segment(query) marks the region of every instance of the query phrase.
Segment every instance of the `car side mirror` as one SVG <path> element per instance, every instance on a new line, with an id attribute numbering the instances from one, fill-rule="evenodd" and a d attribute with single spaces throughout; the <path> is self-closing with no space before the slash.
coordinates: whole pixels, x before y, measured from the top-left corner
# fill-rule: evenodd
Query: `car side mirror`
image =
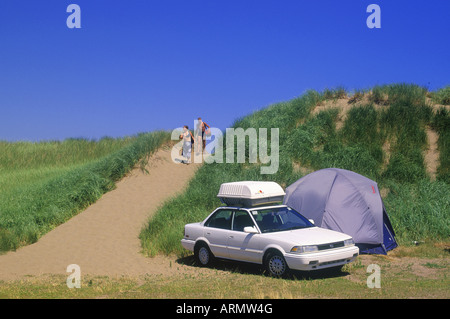
<path id="1" fill-rule="evenodd" d="M 244 229 L 243 229 L 245 233 L 254 234 L 258 233 L 257 229 L 253 226 L 246 226 L 248 227 L 244 227 Z"/>
<path id="2" fill-rule="evenodd" d="M 309 221 L 313 224 L 314 224 L 314 220 L 313 219 L 309 219 Z"/>

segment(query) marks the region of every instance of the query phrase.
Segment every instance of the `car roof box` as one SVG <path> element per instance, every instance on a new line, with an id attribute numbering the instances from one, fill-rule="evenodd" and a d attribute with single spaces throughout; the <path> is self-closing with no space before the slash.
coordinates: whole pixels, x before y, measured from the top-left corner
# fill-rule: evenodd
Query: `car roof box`
<path id="1" fill-rule="evenodd" d="M 250 207 L 271 204 L 283 201 L 285 193 L 281 186 L 275 182 L 263 181 L 242 181 L 238 182 L 225 183 L 221 184 L 219 192 L 217 196 L 223 203 L 229 206 Z"/>

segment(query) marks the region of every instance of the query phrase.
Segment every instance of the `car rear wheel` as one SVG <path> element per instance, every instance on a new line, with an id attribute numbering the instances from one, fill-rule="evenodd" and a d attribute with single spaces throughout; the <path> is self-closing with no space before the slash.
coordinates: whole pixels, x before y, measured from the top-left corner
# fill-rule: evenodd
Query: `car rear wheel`
<path id="1" fill-rule="evenodd" d="M 209 248 L 207 244 L 203 243 L 201 243 L 196 246 L 194 253 L 195 259 L 197 263 L 201 266 L 210 266 L 212 262 L 214 257 Z"/>
<path id="2" fill-rule="evenodd" d="M 269 274 L 270 275 L 274 277 L 281 277 L 287 274 L 288 270 L 289 270 L 286 262 L 284 258 L 281 253 L 277 252 L 272 252 L 270 253 L 269 253 L 265 261 L 265 267 Z"/>

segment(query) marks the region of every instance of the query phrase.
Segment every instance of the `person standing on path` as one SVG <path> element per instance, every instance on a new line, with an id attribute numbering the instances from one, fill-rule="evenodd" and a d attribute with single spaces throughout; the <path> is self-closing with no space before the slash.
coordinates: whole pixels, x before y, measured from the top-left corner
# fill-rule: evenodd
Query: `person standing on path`
<path id="1" fill-rule="evenodd" d="M 183 132 L 180 136 L 181 139 L 183 139 L 182 156 L 188 159 L 186 161 L 182 159 L 182 163 L 189 164 L 191 159 L 191 156 L 192 144 L 194 141 L 194 137 L 186 124 L 183 127 Z"/>
<path id="2" fill-rule="evenodd" d="M 197 145 L 196 148 L 196 153 L 203 153 L 204 150 L 206 145 L 206 135 L 208 135 L 210 131 L 210 127 L 207 123 L 203 122 L 201 117 L 199 117 L 197 123 L 195 133 Z"/>

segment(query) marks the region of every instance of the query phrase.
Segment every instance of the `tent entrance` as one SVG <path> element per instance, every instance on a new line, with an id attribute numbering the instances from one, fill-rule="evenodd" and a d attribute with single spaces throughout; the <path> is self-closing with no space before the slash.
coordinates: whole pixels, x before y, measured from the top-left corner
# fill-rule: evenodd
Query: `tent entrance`
<path id="1" fill-rule="evenodd" d="M 388 251 L 392 250 L 398 246 L 398 245 L 395 239 L 395 234 L 393 230 L 392 226 L 386 213 L 383 209 L 383 244 L 369 244 L 359 243 L 355 244 L 359 247 L 361 254 L 382 254 L 386 255 Z"/>

